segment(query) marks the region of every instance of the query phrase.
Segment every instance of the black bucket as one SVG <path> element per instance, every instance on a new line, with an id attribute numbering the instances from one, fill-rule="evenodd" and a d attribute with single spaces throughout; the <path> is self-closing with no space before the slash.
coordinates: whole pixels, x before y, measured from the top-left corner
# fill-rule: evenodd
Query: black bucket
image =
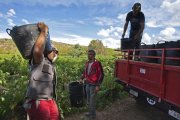
<path id="1" fill-rule="evenodd" d="M 79 83 L 80 82 L 71 82 L 69 85 L 70 100 L 72 108 L 73 107 L 82 107 L 83 106 L 83 102 L 84 90 L 84 85 Z"/>
<path id="2" fill-rule="evenodd" d="M 156 45 L 156 48 L 180 48 L 180 40 L 176 41 L 172 41 L 168 42 L 167 41 L 163 43 L 159 43 L 159 41 Z M 180 51 L 178 50 L 165 50 L 165 57 L 180 57 Z M 180 60 L 178 60 L 166 59 L 165 62 L 166 65 L 171 65 L 180 66 Z M 162 50 L 157 50 L 157 56 L 162 56 Z M 160 65 L 162 60 L 160 58 L 159 60 L 158 58 L 158 62 Z"/>
<path id="3" fill-rule="evenodd" d="M 154 50 L 145 50 L 148 49 L 154 49 L 155 48 L 155 44 L 147 45 L 143 43 L 142 44 L 140 47 L 140 49 L 145 49 L 140 51 L 140 56 L 153 56 L 151 57 L 156 56 L 156 51 Z M 155 58 L 149 58 L 141 57 L 141 59 L 140 57 L 141 61 L 151 63 L 157 63 L 157 59 Z"/>
<path id="4" fill-rule="evenodd" d="M 133 49 L 134 48 L 133 45 L 133 40 L 128 38 L 122 38 L 121 41 L 121 50 L 129 49 Z"/>
<path id="5" fill-rule="evenodd" d="M 166 50 L 165 52 L 165 56 L 168 57 L 176 57 L 180 58 L 180 50 Z M 169 41 L 171 42 L 166 42 L 165 48 L 180 48 L 179 43 L 179 41 Z M 166 59 L 165 64 L 167 65 L 171 65 L 180 66 L 180 60 L 178 60 Z"/>
<path id="6" fill-rule="evenodd" d="M 13 27 L 12 30 L 8 28 L 7 30 L 6 28 L 6 32 L 11 36 L 17 47 L 23 57 L 23 58 L 28 59 L 32 58 L 31 57 L 32 49 L 34 44 L 38 37 L 40 32 L 39 31 L 37 24 L 26 24 L 28 25 L 17 26 Z M 48 33 L 47 40 L 49 42 L 46 42 L 46 46 L 45 50 L 49 51 L 50 48 L 51 50 L 51 46 L 50 37 Z"/>

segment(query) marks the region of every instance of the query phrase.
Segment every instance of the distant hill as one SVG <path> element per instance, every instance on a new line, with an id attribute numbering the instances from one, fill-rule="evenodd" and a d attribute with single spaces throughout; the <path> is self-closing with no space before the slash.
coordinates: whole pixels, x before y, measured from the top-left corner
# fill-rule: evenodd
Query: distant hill
<path id="1" fill-rule="evenodd" d="M 0 39 L 0 54 L 6 54 L 19 53 L 19 52 L 14 42 L 10 39 Z"/>
<path id="2" fill-rule="evenodd" d="M 0 39 L 0 54 L 10 54 L 19 53 L 19 52 L 13 40 L 11 39 Z M 65 55 L 70 49 L 72 49 L 74 45 L 67 44 L 59 42 L 57 42 L 53 41 L 53 43 L 57 48 L 59 51 L 63 51 Z M 87 48 L 86 46 L 85 48 Z"/>
<path id="3" fill-rule="evenodd" d="M 81 55 L 86 55 L 86 52 L 88 48 L 87 46 L 82 46 L 78 45 L 78 49 L 76 45 L 67 44 L 65 43 L 57 42 L 53 41 L 53 43 L 55 46 L 59 51 L 60 55 L 73 55 L 74 52 L 78 52 L 76 53 L 79 54 L 78 51 L 82 51 Z M 4 38 L 6 39 L 0 39 L 0 54 L 20 54 L 20 53 L 15 44 L 13 40 L 12 39 L 8 39 Z M 106 48 L 106 52 L 107 54 L 105 55 L 110 55 L 110 54 L 112 55 L 114 50 L 109 48 Z"/>

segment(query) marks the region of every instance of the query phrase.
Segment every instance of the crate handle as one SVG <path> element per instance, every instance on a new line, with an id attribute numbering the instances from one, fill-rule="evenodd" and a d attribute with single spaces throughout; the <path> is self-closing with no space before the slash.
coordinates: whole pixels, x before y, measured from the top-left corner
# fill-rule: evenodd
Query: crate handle
<path id="1" fill-rule="evenodd" d="M 6 29 L 7 35 L 8 33 L 11 37 L 10 33 L 12 30 L 8 28 Z"/>

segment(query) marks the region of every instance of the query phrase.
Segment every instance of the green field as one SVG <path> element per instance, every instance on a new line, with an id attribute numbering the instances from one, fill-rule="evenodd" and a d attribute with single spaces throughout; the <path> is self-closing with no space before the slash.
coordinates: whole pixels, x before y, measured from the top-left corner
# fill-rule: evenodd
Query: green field
<path id="1" fill-rule="evenodd" d="M 0 51 L 0 108 L 0 119 L 9 119 L 13 118 L 13 120 L 17 120 L 22 119 L 25 115 L 22 105 L 24 100 L 27 85 L 28 81 L 28 60 L 23 59 L 15 46 L 10 49 L 3 49 L 3 51 Z M 73 81 L 79 80 L 83 70 L 85 61 L 87 60 L 86 52 L 88 48 L 86 47 L 76 45 L 72 46 L 66 45 L 66 47 L 69 46 L 69 49 L 66 49 L 67 51 L 60 50 L 61 54 L 56 63 L 58 83 L 57 86 L 57 92 L 58 98 L 57 100 L 58 106 L 61 111 L 62 116 L 66 116 L 72 113 L 79 111 L 83 111 L 87 108 L 85 107 L 79 109 L 71 107 L 70 103 L 68 90 L 67 85 Z M 97 94 L 99 94 L 98 101 L 97 105 L 98 109 L 102 109 L 107 105 L 117 99 L 124 96 L 124 93 L 120 93 L 121 86 L 114 82 L 115 79 L 113 75 L 114 73 L 114 66 L 115 54 L 112 49 L 105 49 L 104 52 L 105 55 L 97 55 L 97 59 L 101 61 L 102 63 L 105 75 L 103 83 L 101 87 L 101 91 Z M 6 40 L 9 44 L 9 46 L 13 45 L 13 41 Z M 56 44 L 59 49 L 62 49 L 60 45 Z M 85 51 L 80 54 L 79 51 Z M 7 53 L 3 52 L 6 51 Z"/>

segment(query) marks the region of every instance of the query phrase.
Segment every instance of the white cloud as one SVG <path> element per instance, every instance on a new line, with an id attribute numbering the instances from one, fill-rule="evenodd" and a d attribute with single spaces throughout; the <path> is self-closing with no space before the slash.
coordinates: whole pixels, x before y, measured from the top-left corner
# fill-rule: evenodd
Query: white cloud
<path id="1" fill-rule="evenodd" d="M 160 36 L 166 38 L 172 38 L 174 34 L 176 31 L 174 28 L 170 27 L 169 27 L 161 31 L 160 32 Z"/>
<path id="2" fill-rule="evenodd" d="M 49 28 L 53 28 L 53 30 L 58 30 L 56 31 L 61 30 L 70 30 L 74 28 L 75 26 L 76 28 L 76 25 L 72 23 L 65 21 L 58 21 L 46 19 L 47 20 L 42 20 L 44 21 L 48 24 Z"/>
<path id="3" fill-rule="evenodd" d="M 123 14 L 120 13 L 117 18 L 122 22 L 125 23 L 127 13 Z"/>
<path id="4" fill-rule="evenodd" d="M 120 40 L 114 39 L 110 37 L 108 38 L 106 38 L 102 39 L 103 45 L 109 48 L 120 48 Z"/>
<path id="5" fill-rule="evenodd" d="M 144 33 L 143 35 L 142 42 L 146 44 L 151 44 L 152 43 L 151 38 L 148 33 Z"/>
<path id="6" fill-rule="evenodd" d="M 178 18 L 180 18 L 180 12 L 176 12 L 179 11 L 180 11 L 180 6 L 179 8 L 180 2 L 180 0 L 165 0 L 155 1 L 155 0 L 151 2 L 144 1 L 145 5 L 145 8 L 143 10 L 144 13 L 146 18 L 146 23 L 147 27 L 168 27 L 166 26 L 178 27 L 176 26 L 180 27 L 180 22 Z"/>
<path id="7" fill-rule="evenodd" d="M 8 21 L 8 25 L 12 27 L 16 25 L 14 24 L 13 20 L 8 18 L 7 21 Z"/>
<path id="8" fill-rule="evenodd" d="M 29 21 L 25 19 L 22 19 L 22 22 L 26 23 L 24 24 L 29 24 Z"/>
<path id="9" fill-rule="evenodd" d="M 161 6 L 159 7 L 166 8 L 170 8 L 171 6 L 171 5 L 170 1 L 164 0 Z"/>
<path id="10" fill-rule="evenodd" d="M 165 22 L 164 25 L 169 26 L 180 27 L 180 21 L 178 21 L 178 20 L 175 16 L 173 17 L 172 17 L 170 21 Z M 180 16 L 178 17 L 179 19 L 180 17 Z"/>
<path id="11" fill-rule="evenodd" d="M 98 17 L 94 18 L 95 20 L 95 22 L 93 22 L 97 25 L 104 26 L 110 26 L 116 24 L 114 23 L 118 23 L 119 22 L 115 19 L 104 17 Z"/>
<path id="12" fill-rule="evenodd" d="M 180 35 L 178 31 L 176 31 L 176 29 L 172 27 L 168 27 L 163 30 L 158 33 L 160 34 L 155 35 L 153 34 L 151 39 L 150 42 L 150 43 L 154 43 L 155 44 L 159 42 L 160 41 L 176 41 L 180 39 Z"/>
<path id="13" fill-rule="evenodd" d="M 0 38 L 6 38 L 11 39 L 11 38 L 7 33 L 1 32 L 0 33 Z"/>
<path id="14" fill-rule="evenodd" d="M 164 23 L 163 21 L 167 19 L 168 14 L 164 15 L 164 12 L 166 12 L 166 10 L 164 10 L 161 8 L 154 8 L 151 6 L 149 7 L 148 7 L 144 10 L 145 20 L 146 20 L 145 23 L 147 26 L 148 27 L 153 28 L 160 27 L 164 27 Z"/>
<path id="15" fill-rule="evenodd" d="M 115 35 L 113 36 L 119 37 L 119 33 L 117 32 L 112 33 Z"/>
<path id="16" fill-rule="evenodd" d="M 108 47 L 109 48 L 119 48 L 120 46 L 120 42 L 121 34 L 123 30 L 123 29 L 119 27 L 115 27 L 111 26 L 107 29 L 102 29 L 96 34 L 102 37 L 104 38 L 101 38 L 102 41 L 104 45 Z"/>
<path id="17" fill-rule="evenodd" d="M 173 0 L 175 1 L 169 0 L 164 0 L 162 3 L 161 7 L 164 11 L 165 13 L 166 11 L 166 15 L 163 16 L 167 16 L 167 17 L 166 21 L 162 22 L 164 23 L 164 25 L 176 26 L 180 27 L 180 22 L 179 20 L 180 16 L 180 12 L 177 11 L 180 11 L 180 6 L 179 8 L 180 2 L 180 0 Z"/>
<path id="18" fill-rule="evenodd" d="M 161 6 L 159 7 L 163 8 L 172 13 L 177 13 L 175 12 L 180 11 L 180 6 L 179 8 L 180 2 L 180 0 L 173 0 L 175 1 L 168 0 L 164 0 Z"/>
<path id="19" fill-rule="evenodd" d="M 124 28 L 110 26 L 110 28 L 106 29 L 102 29 L 96 34 L 102 37 L 106 37 L 119 38 L 121 36 L 123 29 Z"/>
<path id="20" fill-rule="evenodd" d="M 110 32 L 108 28 L 108 30 L 103 29 L 101 30 L 96 34 L 103 37 L 109 37 Z"/>
<path id="21" fill-rule="evenodd" d="M 85 22 L 81 20 L 78 20 L 77 23 L 81 24 L 85 24 Z"/>
<path id="22" fill-rule="evenodd" d="M 9 0 L 7 1 L 2 1 L 5 3 L 19 3 L 27 5 L 34 5 L 39 4 L 49 6 L 65 5 L 64 6 L 76 5 L 78 6 L 82 4 L 85 5 L 92 5 L 107 4 L 113 4 L 115 6 L 124 6 L 136 0 L 127 1 L 125 2 L 121 0 L 97 0 L 99 1 L 95 0 L 42 0 L 44 1 L 40 0 Z"/>
<path id="23" fill-rule="evenodd" d="M 152 20 L 147 22 L 146 21 L 146 25 L 149 27 L 152 27 L 157 28 L 155 27 L 160 27 L 163 26 L 159 24 L 159 26 L 156 21 L 157 20 Z"/>
<path id="24" fill-rule="evenodd" d="M 89 38 L 77 35 L 74 35 L 66 34 L 62 37 L 52 37 L 52 40 L 59 42 L 71 44 L 78 44 L 86 46 L 88 46 L 90 42 L 93 38 Z"/>
<path id="25" fill-rule="evenodd" d="M 59 42 L 70 44 L 78 44 L 86 46 L 88 46 L 92 39 L 93 41 L 93 38 L 90 38 L 77 35 L 65 34 L 63 36 L 59 37 L 52 37 L 52 40 Z M 120 46 L 120 41 L 116 39 L 110 38 L 112 37 L 106 37 L 108 38 L 100 39 L 102 41 L 103 45 L 109 48 L 119 48 Z"/>
<path id="26" fill-rule="evenodd" d="M 15 15 L 16 14 L 14 10 L 15 9 L 10 9 L 7 13 L 8 17 L 11 17 Z"/>
<path id="27" fill-rule="evenodd" d="M 0 17 L 3 17 L 3 15 L 0 11 Z"/>

